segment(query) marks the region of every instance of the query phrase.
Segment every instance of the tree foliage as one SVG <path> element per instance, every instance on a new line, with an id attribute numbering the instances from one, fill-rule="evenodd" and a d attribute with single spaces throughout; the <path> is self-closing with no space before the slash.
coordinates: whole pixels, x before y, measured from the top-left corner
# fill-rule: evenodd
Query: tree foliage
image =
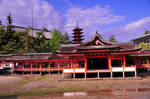
<path id="1" fill-rule="evenodd" d="M 139 47 L 143 49 L 150 49 L 150 45 L 149 45 L 146 43 L 143 42 L 139 44 Z"/>
<path id="2" fill-rule="evenodd" d="M 69 39 L 69 35 L 68 37 L 67 33 L 64 33 L 64 35 L 61 34 L 59 30 L 55 29 L 54 30 L 52 33 L 52 36 L 50 41 L 49 44 L 50 47 L 52 52 L 56 52 L 59 48 L 61 43 L 62 44 L 66 44 L 71 43 Z"/>
<path id="3" fill-rule="evenodd" d="M 110 42 L 118 42 L 115 37 L 114 35 L 111 35 L 109 39 Z"/>
<path id="4" fill-rule="evenodd" d="M 145 31 L 144 34 L 145 35 L 149 34 L 150 32 L 150 31 Z"/>
<path id="5" fill-rule="evenodd" d="M 33 53 L 50 52 L 54 52 L 59 49 L 60 44 L 65 44 L 70 43 L 69 38 L 66 32 L 64 35 L 62 34 L 56 29 L 52 32 L 52 37 L 50 38 L 46 38 L 44 32 L 45 32 L 49 31 L 45 28 L 38 32 L 35 33 L 37 34 L 33 36 L 32 33 L 32 28 L 30 27 L 22 31 L 15 31 L 13 26 L 12 24 L 13 20 L 12 19 L 10 14 L 7 18 L 7 26 L 5 27 L 2 25 L 0 25 L 0 54 L 19 53 L 17 54 L 28 53 Z"/>

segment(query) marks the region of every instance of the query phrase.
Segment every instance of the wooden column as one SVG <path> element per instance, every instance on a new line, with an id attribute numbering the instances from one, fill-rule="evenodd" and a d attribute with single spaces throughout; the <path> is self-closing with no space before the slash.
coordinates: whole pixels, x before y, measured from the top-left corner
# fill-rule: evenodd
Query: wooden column
<path id="1" fill-rule="evenodd" d="M 125 73 L 124 70 L 126 66 L 126 60 L 124 55 L 123 57 L 123 79 L 125 77 Z"/>
<path id="2" fill-rule="evenodd" d="M 108 59 L 108 63 L 111 74 L 111 79 L 113 76 L 113 75 L 111 63 L 111 58 L 109 54 Z"/>
<path id="3" fill-rule="evenodd" d="M 50 73 L 50 62 L 48 62 L 49 64 L 49 75 Z"/>
<path id="4" fill-rule="evenodd" d="M 98 77 L 99 79 L 99 72 L 97 73 L 98 75 L 97 79 Z"/>
<path id="5" fill-rule="evenodd" d="M 16 68 L 16 62 L 14 62 L 14 71 Z"/>
<path id="6" fill-rule="evenodd" d="M 135 69 L 135 79 L 137 76 L 137 71 Z"/>
<path id="7" fill-rule="evenodd" d="M 75 72 L 73 72 L 73 77 L 75 80 Z"/>
<path id="8" fill-rule="evenodd" d="M 24 71 L 24 62 L 22 62 L 22 71 Z"/>
<path id="9" fill-rule="evenodd" d="M 60 62 L 58 62 L 58 70 L 60 70 Z"/>
<path id="10" fill-rule="evenodd" d="M 24 74 L 25 71 L 24 62 L 22 64 L 23 68 L 22 66 L 22 73 Z"/>
<path id="11" fill-rule="evenodd" d="M 40 75 L 42 72 L 42 66 L 40 61 Z"/>
<path id="12" fill-rule="evenodd" d="M 50 66 L 50 61 L 49 64 L 49 71 L 51 67 Z"/>
<path id="13" fill-rule="evenodd" d="M 69 64 L 70 66 L 70 61 L 68 61 L 67 68 L 71 68 L 70 67 Z"/>
<path id="14" fill-rule="evenodd" d="M 73 68 L 73 61 L 71 56 L 71 68 Z"/>
<path id="15" fill-rule="evenodd" d="M 87 77 L 86 75 L 87 71 L 87 57 L 85 55 L 84 59 L 85 63 L 85 80 Z"/>
<path id="16" fill-rule="evenodd" d="M 31 73 L 33 73 L 32 69 L 33 69 L 32 63 L 30 63 L 31 71 Z"/>
<path id="17" fill-rule="evenodd" d="M 149 59 L 147 57 L 147 66 L 149 70 Z"/>
<path id="18" fill-rule="evenodd" d="M 85 71 L 84 76 L 85 74 L 85 80 L 87 77 L 87 73 Z"/>

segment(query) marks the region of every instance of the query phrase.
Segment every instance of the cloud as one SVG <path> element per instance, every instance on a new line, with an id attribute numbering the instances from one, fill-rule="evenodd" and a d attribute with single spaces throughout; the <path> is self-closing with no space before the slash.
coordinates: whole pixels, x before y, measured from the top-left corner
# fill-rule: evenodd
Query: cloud
<path id="1" fill-rule="evenodd" d="M 142 35 L 146 30 L 150 30 L 150 17 L 145 17 L 141 19 L 136 21 L 131 22 L 128 24 L 127 24 L 124 26 L 117 27 L 109 29 L 103 32 L 104 36 L 107 38 L 109 38 L 110 34 L 111 33 L 115 35 L 117 39 L 117 40 L 122 41 L 128 41 L 132 39 L 136 38 Z"/>
<path id="2" fill-rule="evenodd" d="M 103 25 L 106 25 L 121 21 L 122 20 L 125 18 L 124 16 L 120 16 L 114 15 L 110 8 L 108 6 L 106 7 L 101 7 L 98 5 L 95 6 L 91 8 L 88 8 L 74 7 L 69 8 L 66 12 L 65 17 L 66 17 L 65 30 L 66 31 L 70 33 L 73 28 L 74 27 L 75 27 L 77 23 L 78 23 L 80 27 L 84 28 L 85 32 L 84 30 L 85 33 L 86 31 L 85 38 L 90 38 L 92 37 L 90 36 L 94 34 L 96 30 L 99 30 L 99 27 Z"/>
<path id="3" fill-rule="evenodd" d="M 51 29 L 56 28 L 61 28 L 61 17 L 58 12 L 54 9 L 52 5 L 48 3 L 44 0 L 1 0 L 0 3 L 0 18 L 3 22 L 5 25 L 6 21 L 6 16 L 8 16 L 9 12 L 12 16 L 13 20 L 13 24 L 16 25 L 23 26 L 32 25 L 32 5 L 33 7 L 33 26 L 36 28 L 40 28 L 45 27 L 51 30 Z"/>

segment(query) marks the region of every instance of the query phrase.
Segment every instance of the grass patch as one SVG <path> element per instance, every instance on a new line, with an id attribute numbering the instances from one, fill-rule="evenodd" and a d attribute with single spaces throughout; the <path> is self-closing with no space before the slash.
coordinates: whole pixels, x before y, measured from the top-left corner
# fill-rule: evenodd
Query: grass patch
<path id="1" fill-rule="evenodd" d="M 48 94 L 62 93 L 65 92 L 76 92 L 86 90 L 82 88 L 73 88 L 75 89 L 71 88 L 66 88 L 64 89 L 65 88 L 57 90 L 56 89 L 54 90 L 40 90 L 34 91 L 20 92 L 8 93 L 4 94 L 0 94 L 0 97 L 3 97 L 16 96 L 22 97 L 27 96 L 34 96 Z"/>

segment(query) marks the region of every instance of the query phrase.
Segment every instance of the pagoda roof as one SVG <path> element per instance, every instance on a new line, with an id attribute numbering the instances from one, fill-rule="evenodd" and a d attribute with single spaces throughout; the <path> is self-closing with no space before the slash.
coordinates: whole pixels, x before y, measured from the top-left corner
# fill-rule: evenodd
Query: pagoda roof
<path id="1" fill-rule="evenodd" d="M 72 30 L 73 31 L 82 31 L 84 29 L 82 29 L 77 26 L 77 27 Z"/>
<path id="2" fill-rule="evenodd" d="M 74 35 L 76 36 L 71 36 L 74 37 L 83 37 L 83 35 Z"/>
<path id="3" fill-rule="evenodd" d="M 73 32 L 75 33 L 71 33 L 74 34 L 82 34 L 84 32 Z"/>

